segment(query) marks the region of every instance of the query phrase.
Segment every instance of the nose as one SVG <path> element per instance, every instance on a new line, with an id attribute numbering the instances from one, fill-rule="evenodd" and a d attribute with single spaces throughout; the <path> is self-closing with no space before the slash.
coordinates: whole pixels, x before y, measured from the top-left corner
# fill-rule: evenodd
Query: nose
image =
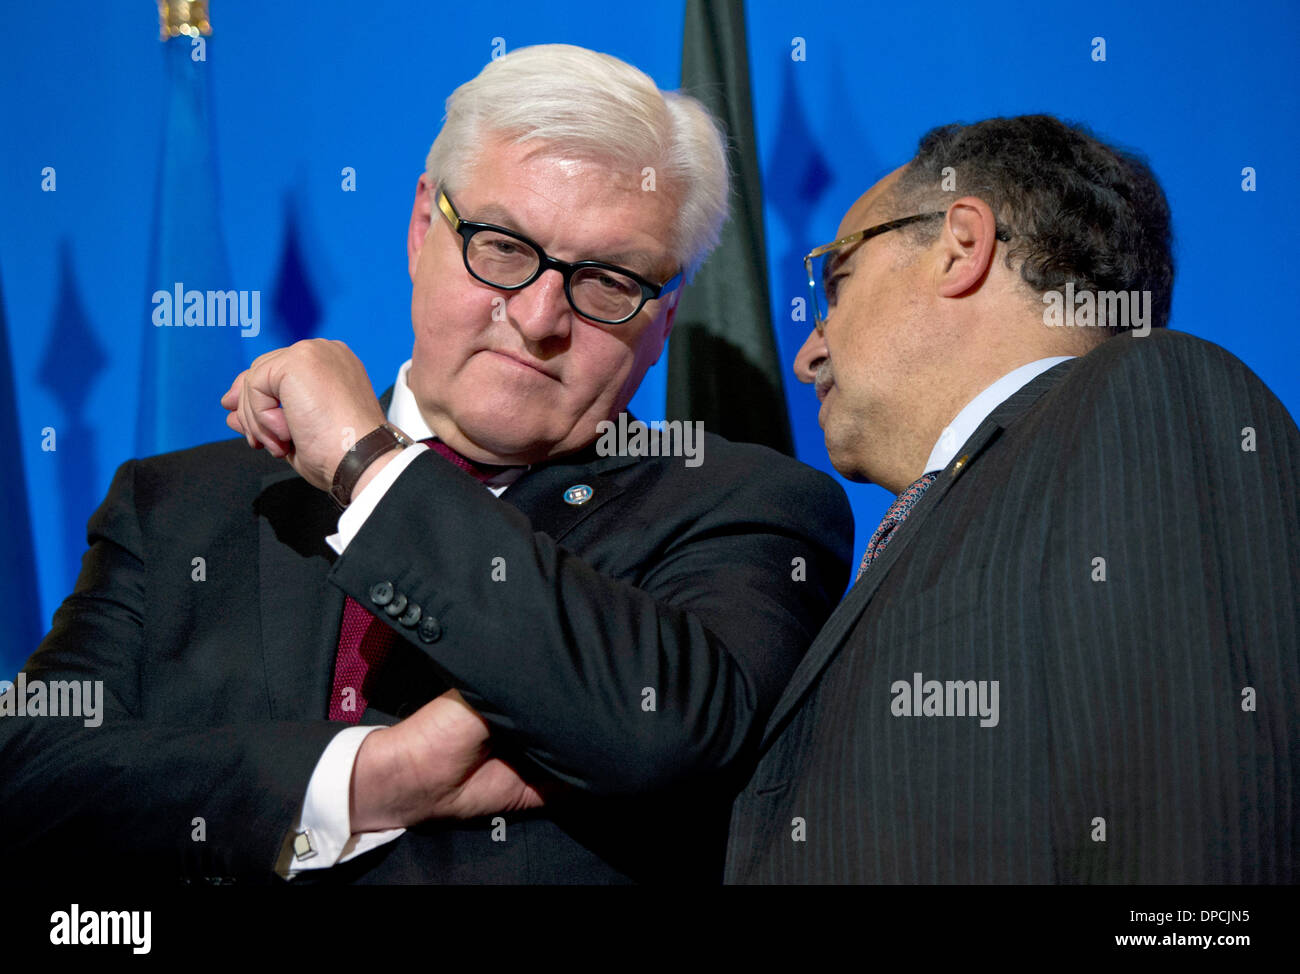
<path id="1" fill-rule="evenodd" d="M 506 300 L 510 319 L 524 338 L 532 342 L 540 342 L 553 337 L 566 337 L 570 331 L 573 312 L 565 294 L 562 275 L 558 271 L 546 270 L 533 283 L 515 292 L 507 292 Z"/>
<path id="2" fill-rule="evenodd" d="M 802 383 L 813 383 L 818 369 L 828 356 L 824 336 L 814 328 L 811 332 L 796 356 L 793 369 L 796 376 Z"/>

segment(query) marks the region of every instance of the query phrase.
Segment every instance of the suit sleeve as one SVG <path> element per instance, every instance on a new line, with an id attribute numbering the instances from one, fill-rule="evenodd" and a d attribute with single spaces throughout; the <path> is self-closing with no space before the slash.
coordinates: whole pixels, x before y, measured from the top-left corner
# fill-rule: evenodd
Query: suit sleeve
<path id="1" fill-rule="evenodd" d="M 397 480 L 333 569 L 332 581 L 365 605 L 372 585 L 385 580 L 438 622 L 438 638 L 429 643 L 389 620 L 401 636 L 426 653 L 488 721 L 494 733 L 550 775 L 592 794 L 634 795 L 692 783 L 742 767 L 751 759 L 762 725 L 794 668 L 841 594 L 847 577 L 853 523 L 844 492 L 825 475 L 775 456 L 770 471 L 712 471 L 707 495 L 680 495 L 678 510 L 646 510 L 630 502 L 615 530 L 656 537 L 655 555 L 630 572 L 603 571 L 534 528 L 525 516 L 431 454 L 417 458 Z"/>
<path id="2" fill-rule="evenodd" d="M 1101 351 L 1112 360 L 1090 387 L 1071 427 L 1048 433 L 1069 444 L 1050 490 L 1054 523 L 1045 575 L 1044 617 L 1054 791 L 1062 796 L 1052 818 L 1061 882 L 1189 883 L 1294 882 L 1294 851 L 1300 842 L 1288 811 L 1300 797 L 1294 772 L 1300 700 L 1300 626 L 1300 434 L 1286 410 L 1248 369 L 1221 349 L 1171 333 L 1145 339 L 1115 338 Z"/>
<path id="3" fill-rule="evenodd" d="M 144 548 L 134 496 L 135 461 L 119 468 L 106 499 L 88 523 L 88 544 L 76 588 L 55 613 L 52 629 L 23 669 L 29 681 L 102 681 L 102 708 L 97 727 L 78 717 L 0 716 L 0 854 L 9 866 L 27 860 L 46 875 L 68 866 L 83 874 L 90 865 L 138 876 L 152 872 L 192 878 L 270 876 L 280 845 L 301 803 L 314 766 L 339 726 L 326 721 L 297 723 L 269 720 L 198 728 L 154 721 L 145 714 L 142 661 L 148 649 L 148 601 Z"/>

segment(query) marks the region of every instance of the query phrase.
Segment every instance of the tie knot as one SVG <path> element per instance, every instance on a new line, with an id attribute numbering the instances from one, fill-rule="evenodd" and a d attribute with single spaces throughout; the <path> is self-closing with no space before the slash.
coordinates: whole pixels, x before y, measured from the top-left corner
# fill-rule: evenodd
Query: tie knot
<path id="1" fill-rule="evenodd" d="M 924 474 L 898 495 L 885 514 L 869 542 L 858 572 L 858 579 L 862 576 L 870 565 L 882 552 L 898 527 L 904 520 L 928 488 L 939 475 L 939 471 L 931 471 Z"/>
<path id="2" fill-rule="evenodd" d="M 885 518 L 892 518 L 900 522 L 905 518 L 907 514 L 928 488 L 938 476 L 939 471 L 931 471 L 924 474 L 898 495 L 886 514 Z"/>

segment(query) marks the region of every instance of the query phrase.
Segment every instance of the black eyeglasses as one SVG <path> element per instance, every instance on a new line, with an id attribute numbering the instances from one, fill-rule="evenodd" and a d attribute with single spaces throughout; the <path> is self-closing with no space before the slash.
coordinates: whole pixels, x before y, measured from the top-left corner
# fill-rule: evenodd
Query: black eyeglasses
<path id="1" fill-rule="evenodd" d="M 463 257 L 467 271 L 476 279 L 491 286 L 507 290 L 517 290 L 532 284 L 545 270 L 555 270 L 562 274 L 567 301 L 580 316 L 605 324 L 621 324 L 634 318 L 649 300 L 656 299 L 678 288 L 684 279 L 681 272 L 663 284 L 656 285 L 627 269 L 598 261 L 565 262 L 548 256 L 540 246 L 523 235 L 503 227 L 461 219 L 446 193 L 440 189 L 437 200 L 439 208 L 453 230 L 463 239 Z"/>
<path id="2" fill-rule="evenodd" d="M 947 211 L 935 211 L 891 220 L 858 232 L 814 249 L 803 259 L 812 295 L 816 329 L 819 334 L 824 333 L 825 322 L 835 303 L 838 279 L 843 275 L 836 273 L 843 262 L 834 259 L 831 255 L 838 251 L 884 233 L 924 220 L 945 217 Z M 996 227 L 996 239 L 1004 242 L 1010 240 L 1010 233 L 1002 227 Z"/>

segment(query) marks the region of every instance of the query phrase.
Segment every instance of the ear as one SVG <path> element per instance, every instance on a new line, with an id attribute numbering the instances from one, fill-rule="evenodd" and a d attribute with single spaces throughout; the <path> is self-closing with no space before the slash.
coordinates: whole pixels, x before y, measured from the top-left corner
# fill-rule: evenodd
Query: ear
<path id="1" fill-rule="evenodd" d="M 433 199 L 432 185 L 427 174 L 422 174 L 417 183 L 416 192 L 408 232 L 408 268 L 411 279 L 414 280 L 420 254 L 430 227 L 432 217 Z"/>
<path id="2" fill-rule="evenodd" d="M 666 300 L 668 304 L 659 345 L 651 366 L 657 363 L 661 358 L 674 324 L 675 316 L 682 289 L 678 288 Z"/>
<path id="3" fill-rule="evenodd" d="M 986 276 L 991 265 L 996 244 L 996 222 L 991 209 L 984 200 L 967 195 L 953 202 L 947 212 L 941 238 L 943 257 L 939 270 L 938 293 L 944 297 L 959 297 L 977 287 Z"/>
<path id="4" fill-rule="evenodd" d="M 680 297 L 682 292 L 682 288 L 678 288 L 670 297 L 670 303 L 667 312 L 663 336 L 665 344 L 671 333 Z"/>

